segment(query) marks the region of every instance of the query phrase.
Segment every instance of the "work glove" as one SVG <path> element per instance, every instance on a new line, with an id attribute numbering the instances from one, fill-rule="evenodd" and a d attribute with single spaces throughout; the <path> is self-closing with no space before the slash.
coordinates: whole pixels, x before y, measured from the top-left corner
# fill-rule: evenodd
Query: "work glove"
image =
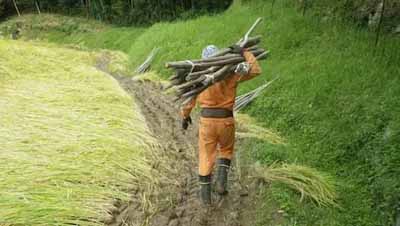
<path id="1" fill-rule="evenodd" d="M 188 130 L 187 129 L 190 123 L 191 124 L 192 124 L 192 120 L 190 116 L 187 117 L 182 120 L 182 127 L 184 130 Z"/>
<path id="2" fill-rule="evenodd" d="M 248 74 L 250 70 L 250 64 L 246 62 L 241 62 L 243 63 L 238 64 L 236 68 L 235 69 L 235 73 L 240 75 L 243 76 Z"/>
<path id="3" fill-rule="evenodd" d="M 239 45 L 236 44 L 229 47 L 231 49 L 231 53 L 237 54 L 241 54 L 239 55 L 243 56 L 244 48 Z"/>
<path id="4" fill-rule="evenodd" d="M 215 82 L 215 78 L 214 75 L 211 75 L 207 74 L 203 76 L 205 76 L 205 78 L 202 82 L 202 84 L 206 86 L 214 83 Z"/>

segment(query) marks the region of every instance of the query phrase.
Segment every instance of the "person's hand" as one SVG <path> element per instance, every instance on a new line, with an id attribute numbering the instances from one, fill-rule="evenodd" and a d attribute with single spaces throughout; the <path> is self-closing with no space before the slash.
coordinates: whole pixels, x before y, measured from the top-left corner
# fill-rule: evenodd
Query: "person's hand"
<path id="1" fill-rule="evenodd" d="M 229 47 L 231 49 L 231 53 L 243 55 L 244 49 L 244 48 L 239 45 L 236 44 Z"/>
<path id="2" fill-rule="evenodd" d="M 238 64 L 236 68 L 235 69 L 235 73 L 241 75 L 241 76 L 246 75 L 248 74 L 250 70 L 250 66 L 249 63 L 245 62 L 241 62 L 243 63 Z"/>
<path id="3" fill-rule="evenodd" d="M 182 127 L 184 130 L 188 130 L 187 129 L 190 123 L 191 124 L 192 124 L 192 120 L 190 116 L 187 117 L 182 120 Z"/>

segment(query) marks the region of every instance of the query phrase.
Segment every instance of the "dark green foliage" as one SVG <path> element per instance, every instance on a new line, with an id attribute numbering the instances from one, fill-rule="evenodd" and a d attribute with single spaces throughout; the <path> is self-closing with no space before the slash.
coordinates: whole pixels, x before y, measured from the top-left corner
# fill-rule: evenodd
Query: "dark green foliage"
<path id="1" fill-rule="evenodd" d="M 5 0 L 0 0 L 0 19 L 4 14 L 5 4 Z"/>
<path id="2" fill-rule="evenodd" d="M 16 14 L 15 8 L 13 7 L 12 2 L 11 0 L 0 0 L 0 20 L 6 18 L 7 16 Z"/>
<path id="3" fill-rule="evenodd" d="M 205 0 L 201 1 L 187 0 L 102 0 L 16 0 L 21 11 L 28 12 L 36 12 L 35 1 L 37 1 L 40 7 L 42 12 L 51 13 L 58 13 L 66 15 L 80 15 L 111 23 L 123 25 L 135 24 L 138 25 L 145 25 L 164 20 L 173 20 L 179 18 L 185 18 L 200 14 L 218 12 L 227 9 L 233 0 Z M 13 12 L 11 6 L 8 12 Z M 1 6 L 0 8 L 0 18 L 1 16 Z"/>
<path id="4" fill-rule="evenodd" d="M 317 12 L 323 16 L 335 16 L 339 17 L 343 20 L 349 20 L 353 21 L 357 25 L 365 27 L 369 27 L 373 30 L 375 30 L 381 13 L 380 9 L 383 2 L 382 0 L 312 0 L 306 0 L 310 3 L 309 5 Z M 397 26 L 400 25 L 400 1 L 396 0 L 385 0 L 385 9 L 383 13 L 382 12 L 383 18 L 382 17 L 383 30 L 390 31 Z"/>
<path id="5" fill-rule="evenodd" d="M 307 12 L 311 12 L 326 20 L 336 18 L 345 21 L 351 21 L 358 26 L 363 27 L 368 27 L 372 30 L 376 30 L 380 16 L 380 6 L 384 0 L 292 0 L 291 2 L 285 4 L 295 6 L 298 11 L 304 15 Z M 382 21 L 382 27 L 384 31 L 391 32 L 395 30 L 397 26 L 400 26 L 400 0 L 385 0 L 385 4 Z M 276 0 L 269 0 L 267 4 L 275 4 Z M 242 0 L 245 2 L 250 3 L 258 0 Z"/>

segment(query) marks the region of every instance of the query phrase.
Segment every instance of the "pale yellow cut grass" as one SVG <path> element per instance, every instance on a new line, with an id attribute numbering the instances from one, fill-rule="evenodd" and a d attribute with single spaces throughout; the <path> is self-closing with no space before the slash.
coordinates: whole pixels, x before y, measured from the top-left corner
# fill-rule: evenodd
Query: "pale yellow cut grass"
<path id="1" fill-rule="evenodd" d="M 273 144 L 285 144 L 285 140 L 277 133 L 267 128 L 261 126 L 257 124 L 257 122 L 252 118 L 246 114 L 236 114 L 235 117 L 236 121 L 238 125 L 238 130 L 236 134 L 238 138 L 254 138 L 266 141 Z"/>
<path id="2" fill-rule="evenodd" d="M 269 182 L 283 184 L 300 193 L 301 197 L 301 201 L 307 198 L 310 199 L 321 206 L 338 206 L 336 202 L 337 197 L 336 190 L 336 186 L 333 178 L 311 167 L 293 164 L 273 164 L 268 167 L 260 167 L 262 166 L 255 167 L 255 176 Z"/>
<path id="3" fill-rule="evenodd" d="M 151 150 L 155 143 L 138 108 L 131 99 L 119 86 L 115 80 L 93 67 L 96 61 L 96 54 L 60 48 L 43 44 L 0 40 L 0 225 L 101 225 L 100 220 L 107 216 L 107 206 L 115 199 L 127 200 L 129 196 L 128 189 L 133 186 L 145 190 L 159 182 L 151 166 Z"/>

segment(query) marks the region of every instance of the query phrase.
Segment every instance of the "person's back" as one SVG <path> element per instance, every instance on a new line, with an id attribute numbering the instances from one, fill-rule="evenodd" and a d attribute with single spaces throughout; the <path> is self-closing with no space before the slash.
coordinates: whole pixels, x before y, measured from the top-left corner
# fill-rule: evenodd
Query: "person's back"
<path id="1" fill-rule="evenodd" d="M 183 118 L 182 126 L 185 130 L 191 122 L 190 113 L 198 102 L 201 108 L 201 116 L 199 126 L 199 178 L 201 186 L 200 193 L 200 197 L 204 204 L 211 204 L 211 176 L 218 153 L 218 168 L 216 184 L 216 191 L 221 195 L 227 194 L 227 176 L 231 160 L 233 156 L 235 133 L 235 122 L 233 116 L 233 108 L 235 103 L 236 91 L 239 82 L 251 79 L 260 74 L 262 70 L 253 54 L 235 45 L 238 54 L 242 54 L 246 61 L 237 67 L 234 73 L 223 80 L 216 83 L 206 89 L 181 109 L 181 115 Z M 208 46 L 203 51 L 203 58 L 207 58 L 218 50 L 215 46 Z"/>
<path id="2" fill-rule="evenodd" d="M 243 55 L 249 65 L 250 69 L 246 75 L 242 75 L 235 73 L 223 80 L 214 84 L 208 88 L 198 95 L 198 97 L 182 108 L 183 117 L 190 115 L 190 112 L 195 105 L 197 100 L 198 104 L 202 109 L 217 108 L 226 109 L 232 112 L 235 102 L 236 94 L 236 90 L 239 82 L 249 80 L 253 78 L 261 73 L 261 69 L 256 59 L 252 53 L 245 51 Z"/>

